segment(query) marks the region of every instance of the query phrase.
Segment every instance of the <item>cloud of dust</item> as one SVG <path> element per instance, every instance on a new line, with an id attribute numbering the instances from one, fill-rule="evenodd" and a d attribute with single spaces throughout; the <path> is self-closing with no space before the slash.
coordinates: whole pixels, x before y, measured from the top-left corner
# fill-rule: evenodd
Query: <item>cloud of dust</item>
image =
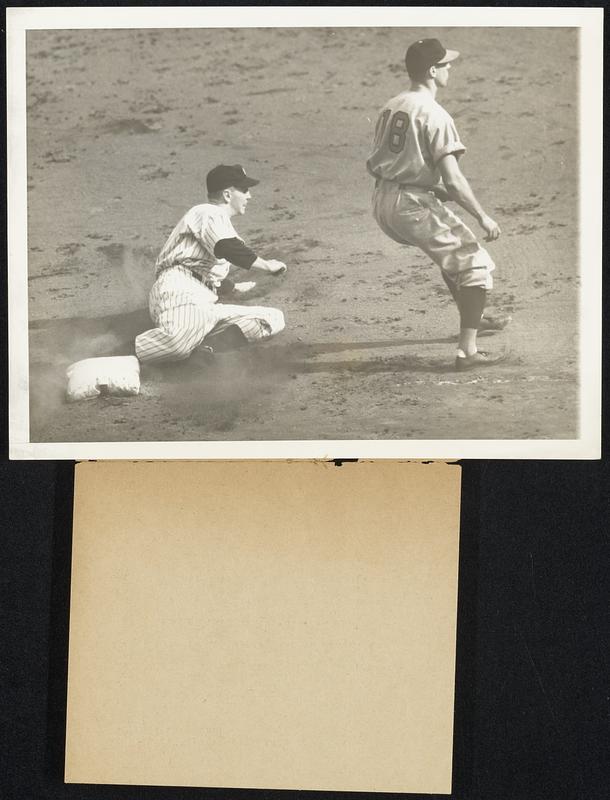
<path id="1" fill-rule="evenodd" d="M 134 247 L 122 242 L 112 242 L 101 246 L 96 249 L 105 259 L 107 263 L 103 268 L 104 275 L 110 273 L 112 280 L 109 286 L 106 290 L 107 294 L 106 300 L 112 302 L 115 310 L 128 311 L 133 310 L 147 305 L 149 291 L 154 279 L 154 266 L 157 253 L 155 249 L 149 246 Z M 109 307 L 107 302 L 104 307 Z"/>
<path id="2" fill-rule="evenodd" d="M 73 363 L 82 359 L 116 355 L 130 355 L 130 344 L 115 331 L 107 329 L 96 332 L 91 330 L 92 322 L 87 320 L 64 320 L 54 328 L 51 326 L 37 335 L 36 360 L 30 364 L 30 410 L 32 429 L 38 430 L 45 429 L 53 416 L 66 402 L 66 389 L 67 385 L 66 370 Z"/>
<path id="3" fill-rule="evenodd" d="M 135 248 L 124 244 L 121 248 L 120 258 L 116 264 L 117 270 L 123 281 L 130 300 L 129 305 L 134 309 L 147 305 L 149 291 L 154 279 L 155 250 L 147 247 Z"/>

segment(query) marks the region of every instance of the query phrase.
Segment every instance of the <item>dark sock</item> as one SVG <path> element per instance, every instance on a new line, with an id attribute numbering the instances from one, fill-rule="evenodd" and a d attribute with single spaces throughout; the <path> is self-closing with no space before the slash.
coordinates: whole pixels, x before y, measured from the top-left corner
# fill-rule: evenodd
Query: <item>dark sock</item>
<path id="1" fill-rule="evenodd" d="M 239 349 L 247 345 L 249 342 L 238 325 L 231 325 L 217 333 L 212 333 L 205 338 L 204 343 L 212 347 L 215 352 L 221 352 Z"/>
<path id="2" fill-rule="evenodd" d="M 480 322 L 486 302 L 486 289 L 478 287 L 462 287 L 459 292 L 460 324 L 461 328 L 477 328 Z"/>

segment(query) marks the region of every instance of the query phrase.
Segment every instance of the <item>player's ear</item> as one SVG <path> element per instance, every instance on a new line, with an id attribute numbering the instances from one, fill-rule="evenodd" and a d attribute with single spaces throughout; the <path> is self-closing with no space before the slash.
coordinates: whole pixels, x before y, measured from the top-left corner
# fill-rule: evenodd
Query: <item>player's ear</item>
<path id="1" fill-rule="evenodd" d="M 230 188 L 224 188 L 222 192 L 223 198 L 225 202 L 229 202 L 231 198 L 231 192 Z"/>

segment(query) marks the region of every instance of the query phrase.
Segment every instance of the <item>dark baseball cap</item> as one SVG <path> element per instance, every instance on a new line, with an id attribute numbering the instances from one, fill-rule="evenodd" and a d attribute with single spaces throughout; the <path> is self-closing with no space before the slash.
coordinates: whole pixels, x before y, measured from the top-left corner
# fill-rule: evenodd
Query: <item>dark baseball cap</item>
<path id="1" fill-rule="evenodd" d="M 406 68 L 409 73 L 418 73 L 423 72 L 433 65 L 447 63 L 456 59 L 459 55 L 458 51 L 450 50 L 446 49 L 438 39 L 432 38 L 430 39 L 421 39 L 409 46 L 406 53 L 405 60 Z"/>
<path id="2" fill-rule="evenodd" d="M 221 164 L 209 171 L 206 177 L 207 193 L 214 193 L 233 186 L 243 191 L 247 191 L 248 188 L 259 184 L 259 180 L 249 177 L 241 165 L 225 165 Z"/>

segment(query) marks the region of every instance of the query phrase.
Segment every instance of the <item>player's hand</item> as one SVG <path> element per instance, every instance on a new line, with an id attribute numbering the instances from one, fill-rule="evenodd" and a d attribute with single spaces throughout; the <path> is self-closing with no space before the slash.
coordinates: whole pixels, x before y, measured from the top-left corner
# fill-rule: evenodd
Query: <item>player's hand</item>
<path id="1" fill-rule="evenodd" d="M 485 241 L 493 241 L 498 239 L 501 233 L 501 230 L 499 226 L 492 218 L 484 214 L 480 221 L 481 226 L 486 234 Z"/>
<path id="2" fill-rule="evenodd" d="M 277 275 L 285 273 L 287 271 L 287 267 L 285 263 L 275 259 L 270 259 L 266 260 L 267 271 L 273 274 Z"/>

